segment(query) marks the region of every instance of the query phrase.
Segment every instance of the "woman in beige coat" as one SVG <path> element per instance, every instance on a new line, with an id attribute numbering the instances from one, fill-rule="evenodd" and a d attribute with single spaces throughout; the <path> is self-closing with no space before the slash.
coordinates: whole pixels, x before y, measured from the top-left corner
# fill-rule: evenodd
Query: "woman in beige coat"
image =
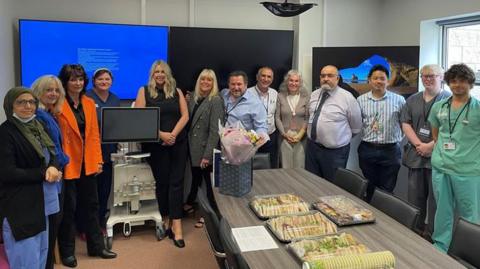
<path id="1" fill-rule="evenodd" d="M 301 73 L 296 70 L 291 70 L 285 75 L 284 80 L 280 86 L 280 91 L 278 95 L 277 105 L 275 117 L 276 122 L 276 126 L 279 131 L 282 138 L 280 145 L 280 157 L 283 168 L 303 168 L 305 161 L 305 154 L 304 149 L 308 117 L 308 104 L 310 97 L 310 93 L 305 89 Z"/>

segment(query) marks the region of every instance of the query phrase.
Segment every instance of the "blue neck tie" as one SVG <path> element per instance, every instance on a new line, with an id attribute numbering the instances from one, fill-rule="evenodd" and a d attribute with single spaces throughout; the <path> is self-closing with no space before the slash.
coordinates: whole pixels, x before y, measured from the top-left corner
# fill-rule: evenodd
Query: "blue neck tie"
<path id="1" fill-rule="evenodd" d="M 311 127 L 311 132 L 310 136 L 311 140 L 315 142 L 316 141 L 317 131 L 317 125 L 319 117 L 320 114 L 323 106 L 326 100 L 330 95 L 329 95 L 328 91 L 324 90 L 323 94 L 322 92 L 322 97 L 316 111 L 315 112 L 313 121 Z"/>

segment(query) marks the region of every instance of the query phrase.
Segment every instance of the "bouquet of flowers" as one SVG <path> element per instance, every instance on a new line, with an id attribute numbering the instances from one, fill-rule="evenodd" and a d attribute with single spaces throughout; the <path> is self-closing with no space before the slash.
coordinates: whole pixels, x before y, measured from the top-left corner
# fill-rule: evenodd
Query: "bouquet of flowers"
<path id="1" fill-rule="evenodd" d="M 222 147 L 222 154 L 228 163 L 235 165 L 239 165 L 245 162 L 253 157 L 258 149 L 266 142 L 266 139 L 260 136 L 253 130 L 247 131 L 243 126 L 239 120 L 233 126 L 229 126 L 227 122 L 225 126 L 222 126 L 219 122 L 219 131 L 220 139 Z"/>

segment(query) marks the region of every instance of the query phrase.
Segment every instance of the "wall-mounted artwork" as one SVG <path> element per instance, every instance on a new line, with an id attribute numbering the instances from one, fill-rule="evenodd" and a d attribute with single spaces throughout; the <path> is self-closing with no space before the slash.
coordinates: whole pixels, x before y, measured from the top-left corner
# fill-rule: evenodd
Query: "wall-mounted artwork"
<path id="1" fill-rule="evenodd" d="M 347 83 L 361 94 L 370 91 L 367 80 L 368 73 L 372 66 L 379 64 L 383 65 L 390 71 L 389 90 L 401 94 L 406 97 L 418 91 L 419 57 L 419 46 L 393 46 L 391 47 L 323 47 L 313 48 L 312 83 L 315 87 L 319 87 L 319 75 L 322 67 L 329 64 L 337 66 L 339 73 L 342 77 L 343 81 Z"/>

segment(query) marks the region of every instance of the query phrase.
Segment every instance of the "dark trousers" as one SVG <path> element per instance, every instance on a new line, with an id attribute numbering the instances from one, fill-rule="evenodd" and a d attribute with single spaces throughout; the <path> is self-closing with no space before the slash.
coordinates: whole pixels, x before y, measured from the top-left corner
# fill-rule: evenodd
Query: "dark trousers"
<path id="1" fill-rule="evenodd" d="M 152 170 L 152 172 L 156 182 L 156 196 L 161 216 L 167 216 L 173 219 L 180 219 L 183 215 L 183 208 L 184 176 L 187 159 L 188 150 L 187 145 L 187 139 L 182 139 L 184 140 L 178 141 L 172 146 L 163 146 L 159 144 L 150 144 L 148 148 L 151 154 L 150 158 L 148 160 Z"/>
<path id="2" fill-rule="evenodd" d="M 49 224 L 48 229 L 49 229 L 48 240 L 48 251 L 46 265 L 45 269 L 53 269 L 54 267 L 54 250 L 60 224 L 62 220 L 63 214 L 64 187 L 64 184 L 62 184 L 62 190 L 60 194 L 58 195 L 59 197 L 60 210 L 58 213 L 52 214 L 48 216 L 49 220 Z M 58 256 L 57 259 L 59 258 Z"/>
<path id="3" fill-rule="evenodd" d="M 205 185 L 207 197 L 210 204 L 215 210 L 216 204 L 213 193 L 211 179 L 212 166 L 210 164 L 207 168 L 203 169 L 199 167 L 191 167 L 192 178 L 192 182 L 190 192 L 187 199 L 186 204 L 193 205 L 197 197 L 198 189 L 202 184 L 202 181 L 205 182 Z"/>
<path id="4" fill-rule="evenodd" d="M 271 168 L 277 168 L 279 167 L 278 163 L 279 163 L 278 151 L 279 147 L 278 142 L 279 138 L 278 137 L 278 130 L 276 130 L 276 131 L 269 135 L 270 139 L 270 140 L 266 142 L 263 146 L 259 148 L 257 152 L 264 153 L 270 153 L 270 164 Z"/>
<path id="5" fill-rule="evenodd" d="M 435 214 L 436 210 L 436 204 L 433 193 L 432 184 L 432 170 L 428 168 L 410 168 L 408 174 L 408 201 L 420 209 L 420 216 L 419 220 L 417 224 L 417 228 L 418 232 L 425 232 L 431 236 L 433 232 Z M 428 214 L 427 225 L 425 225 L 425 219 Z"/>
<path id="6" fill-rule="evenodd" d="M 398 143 L 386 144 L 382 144 L 378 145 L 365 142 L 362 141 L 358 147 L 359 165 L 364 176 L 368 179 L 368 183 L 366 200 L 370 202 L 376 187 L 386 191 L 392 193 L 396 185 L 397 178 L 401 163 L 401 151 Z"/>
<path id="7" fill-rule="evenodd" d="M 82 216 L 81 222 L 85 229 L 87 244 L 87 249 L 88 253 L 95 254 L 104 249 L 104 245 L 103 236 L 101 232 L 98 217 L 98 212 L 99 208 L 97 188 L 97 181 L 93 175 L 87 177 L 84 173 L 84 169 L 82 167 L 82 175 L 77 179 L 64 181 L 65 188 L 64 197 L 64 203 L 63 218 L 60 225 L 58 237 L 60 253 L 63 258 L 74 255 L 75 251 L 75 213 L 77 210 L 81 212 L 78 216 Z"/>
<path id="8" fill-rule="evenodd" d="M 103 165 L 103 172 L 96 176 L 97 180 L 97 185 L 99 205 L 99 221 L 102 228 L 106 228 L 106 216 L 108 208 L 108 202 L 111 189 L 112 181 L 112 162 L 105 162 Z"/>
<path id="9" fill-rule="evenodd" d="M 336 171 L 339 167 L 341 168 L 345 168 L 347 163 L 350 149 L 350 144 L 339 148 L 331 149 L 325 147 L 314 142 L 310 139 L 307 139 L 307 142 L 305 152 L 305 169 L 310 172 L 315 174 L 330 181 L 334 179 Z"/>

